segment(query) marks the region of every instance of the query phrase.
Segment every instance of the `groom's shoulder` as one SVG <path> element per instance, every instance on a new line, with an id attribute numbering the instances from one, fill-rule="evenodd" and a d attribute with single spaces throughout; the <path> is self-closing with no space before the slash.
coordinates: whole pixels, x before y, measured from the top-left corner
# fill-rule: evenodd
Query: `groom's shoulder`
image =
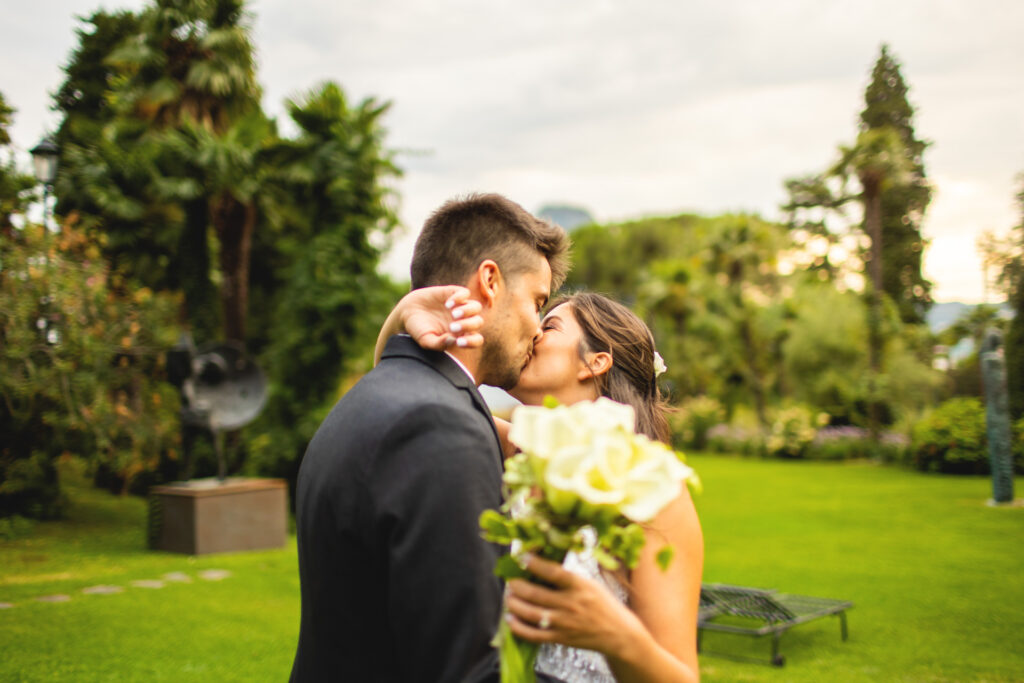
<path id="1" fill-rule="evenodd" d="M 412 403 L 450 402 L 452 392 L 459 391 L 438 370 L 422 360 L 411 357 L 393 357 L 384 359 L 373 370 L 365 375 L 341 400 L 356 403 L 375 402 L 380 399 L 396 409 L 404 405 Z"/>
<path id="2" fill-rule="evenodd" d="M 454 385 L 443 375 L 430 365 L 414 358 L 386 358 L 376 367 L 360 379 L 336 404 L 324 423 L 343 423 L 348 432 L 369 432 L 387 428 L 390 422 L 409 419 L 430 410 L 433 405 L 448 412 L 463 413 L 473 412 L 472 403 L 467 393 Z"/>

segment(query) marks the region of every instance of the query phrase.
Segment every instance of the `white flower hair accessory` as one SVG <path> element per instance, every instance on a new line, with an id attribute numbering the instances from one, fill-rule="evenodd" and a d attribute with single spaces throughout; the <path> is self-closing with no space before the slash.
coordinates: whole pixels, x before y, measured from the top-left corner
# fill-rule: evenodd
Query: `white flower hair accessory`
<path id="1" fill-rule="evenodd" d="M 667 367 L 661 355 L 656 351 L 654 353 L 654 374 L 656 378 L 667 371 Z"/>

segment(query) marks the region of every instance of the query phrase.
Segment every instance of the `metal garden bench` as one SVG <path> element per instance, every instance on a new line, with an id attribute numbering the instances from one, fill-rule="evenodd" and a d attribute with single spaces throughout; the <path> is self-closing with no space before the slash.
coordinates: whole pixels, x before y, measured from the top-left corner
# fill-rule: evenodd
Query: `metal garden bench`
<path id="1" fill-rule="evenodd" d="M 839 617 L 842 641 L 848 640 L 846 610 L 853 607 L 853 603 L 848 601 L 780 593 L 770 590 L 722 584 L 702 584 L 698 620 L 698 651 L 702 650 L 702 632 L 707 630 L 748 635 L 758 637 L 772 635 L 771 665 L 783 666 L 786 660 L 779 652 L 781 635 L 794 626 L 822 617 L 833 615 Z"/>

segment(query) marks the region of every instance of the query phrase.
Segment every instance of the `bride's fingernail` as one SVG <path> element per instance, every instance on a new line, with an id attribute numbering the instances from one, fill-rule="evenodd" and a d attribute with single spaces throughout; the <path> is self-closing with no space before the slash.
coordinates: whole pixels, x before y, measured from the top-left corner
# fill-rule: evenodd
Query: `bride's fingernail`
<path id="1" fill-rule="evenodd" d="M 466 346 L 468 342 L 466 338 L 462 337 L 461 337 L 456 340 L 456 345 L 460 347 L 464 347 Z"/>
<path id="2" fill-rule="evenodd" d="M 462 327 L 461 323 L 454 322 L 450 324 L 450 332 L 457 334 L 462 331 Z"/>
<path id="3" fill-rule="evenodd" d="M 465 312 L 464 309 L 459 308 L 452 311 L 452 315 L 451 313 L 452 318 L 457 320 L 463 316 Z"/>
<path id="4" fill-rule="evenodd" d="M 520 555 L 515 559 L 520 568 L 525 570 L 532 559 L 534 554 L 526 552 Z"/>
<path id="5" fill-rule="evenodd" d="M 445 307 L 449 309 L 453 308 L 456 304 L 457 303 L 453 300 L 455 299 L 450 299 L 445 302 Z"/>

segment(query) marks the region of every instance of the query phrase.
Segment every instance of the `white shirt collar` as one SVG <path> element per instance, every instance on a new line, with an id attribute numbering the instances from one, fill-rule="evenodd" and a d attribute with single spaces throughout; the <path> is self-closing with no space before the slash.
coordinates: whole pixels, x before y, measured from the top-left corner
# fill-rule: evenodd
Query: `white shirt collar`
<path id="1" fill-rule="evenodd" d="M 478 385 L 473 375 L 463 363 L 459 359 L 449 352 L 445 350 L 445 354 L 447 355 L 463 370 L 473 383 L 474 385 Z"/>

